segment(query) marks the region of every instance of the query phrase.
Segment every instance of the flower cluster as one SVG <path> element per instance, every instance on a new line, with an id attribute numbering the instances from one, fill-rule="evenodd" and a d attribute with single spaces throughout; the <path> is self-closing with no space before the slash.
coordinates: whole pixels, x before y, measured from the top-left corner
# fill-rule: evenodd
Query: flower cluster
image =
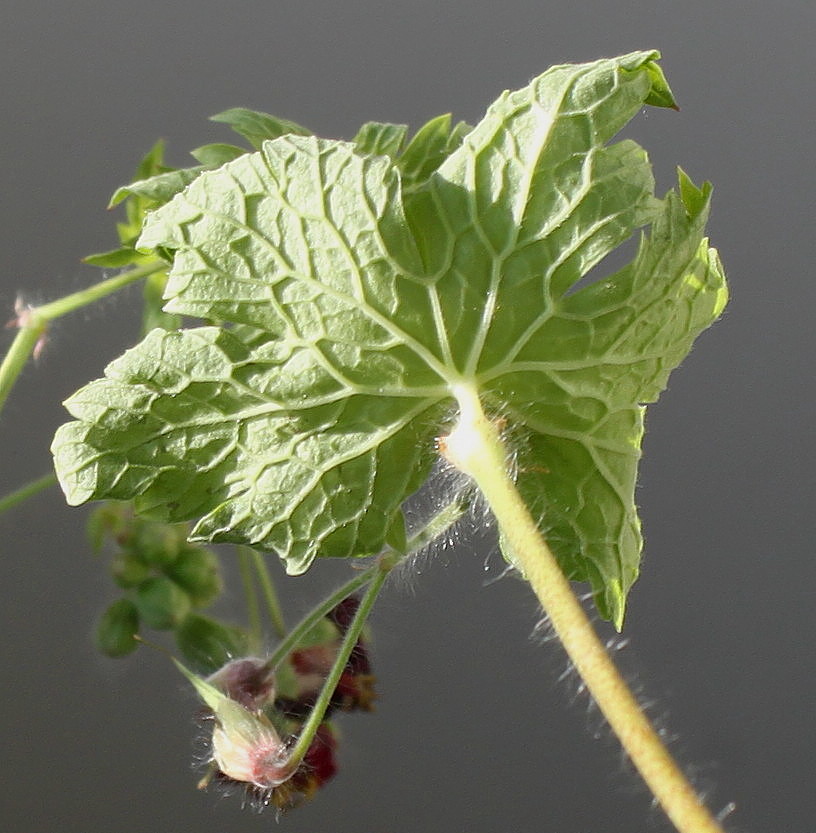
<path id="1" fill-rule="evenodd" d="M 357 610 L 359 600 L 350 596 L 334 608 L 320 624 L 307 635 L 275 670 L 262 658 L 248 657 L 232 660 L 206 680 L 189 675 L 209 709 L 209 715 L 214 721 L 211 740 L 210 771 L 201 782 L 202 788 L 211 781 L 243 789 L 247 799 L 258 807 L 272 805 L 282 810 L 289 809 L 312 797 L 318 789 L 336 774 L 337 738 L 328 719 L 334 711 L 371 710 L 375 692 L 368 651 L 363 640 L 358 639 L 346 664 L 318 729 L 301 761 L 293 762 L 290 757 L 293 746 L 314 708 L 328 674 L 337 658 L 343 638 Z"/>

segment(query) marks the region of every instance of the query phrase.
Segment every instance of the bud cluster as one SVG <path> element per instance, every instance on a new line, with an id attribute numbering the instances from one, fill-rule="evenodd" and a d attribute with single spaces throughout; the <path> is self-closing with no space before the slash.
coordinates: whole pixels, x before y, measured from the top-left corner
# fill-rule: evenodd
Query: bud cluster
<path id="1" fill-rule="evenodd" d="M 168 524 L 145 520 L 135 516 L 131 504 L 107 502 L 94 512 L 89 523 L 89 535 L 94 548 L 98 550 L 108 541 L 116 548 L 110 563 L 110 574 L 125 595 L 108 606 L 97 626 L 96 639 L 99 649 L 108 656 L 119 657 L 131 653 L 138 645 L 135 637 L 143 626 L 158 630 L 173 630 L 178 645 L 185 657 L 197 668 L 212 668 L 245 649 L 246 639 L 242 631 L 215 621 L 197 612 L 212 603 L 221 593 L 222 585 L 219 562 L 215 553 L 205 547 L 188 542 L 189 527 L 185 524 Z"/>

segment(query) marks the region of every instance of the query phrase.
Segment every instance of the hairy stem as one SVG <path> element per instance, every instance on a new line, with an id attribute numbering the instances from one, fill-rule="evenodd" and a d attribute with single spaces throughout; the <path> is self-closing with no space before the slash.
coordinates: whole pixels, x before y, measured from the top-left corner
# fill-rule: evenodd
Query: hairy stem
<path id="1" fill-rule="evenodd" d="M 238 545 L 237 549 L 239 570 L 246 603 L 250 643 L 253 651 L 259 650 L 263 640 L 260 610 L 253 577 L 252 556 L 252 548 Z"/>
<path id="2" fill-rule="evenodd" d="M 268 569 L 263 555 L 255 549 L 250 549 L 249 556 L 255 570 L 263 597 L 266 604 L 267 614 L 277 636 L 282 639 L 286 633 L 286 628 L 280 601 L 275 586 Z"/>
<path id="3" fill-rule="evenodd" d="M 355 591 L 369 583 L 381 570 L 380 564 L 374 564 L 356 575 L 338 588 L 305 616 L 280 643 L 264 665 L 272 671 L 291 651 L 295 650 L 303 638 L 336 606 Z M 444 506 L 407 540 L 404 555 L 390 554 L 397 559 L 392 566 L 396 566 L 405 556 L 409 556 L 418 552 L 434 539 L 448 530 L 459 520 L 466 509 L 466 503 L 458 497 Z"/>
<path id="4" fill-rule="evenodd" d="M 44 337 L 49 323 L 58 318 L 90 304 L 142 278 L 166 268 L 166 264 L 157 261 L 127 271 L 82 290 L 37 307 L 29 307 L 19 310 L 16 324 L 18 331 L 0 367 L 0 411 L 29 357 Z"/>
<path id="5" fill-rule="evenodd" d="M 302 640 L 322 619 L 342 601 L 361 587 L 369 583 L 376 576 L 379 567 L 375 565 L 359 573 L 336 590 L 308 613 L 281 642 L 265 663 L 265 669 L 274 670 L 286 656 L 294 650 Z"/>
<path id="6" fill-rule="evenodd" d="M 355 591 L 368 584 L 368 588 L 344 637 L 332 667 L 324 682 L 317 700 L 290 753 L 289 766 L 292 772 L 296 770 L 309 748 L 324 717 L 332 696 L 376 599 L 389 573 L 406 557 L 419 551 L 437 536 L 444 533 L 460 519 L 466 508 L 467 503 L 458 497 L 442 508 L 407 540 L 404 554 L 391 551 L 379 557 L 376 563 L 360 573 L 335 591 L 305 617 L 281 642 L 264 666 L 272 671 L 330 611 Z"/>
<path id="7" fill-rule="evenodd" d="M 288 764 L 293 772 L 302 761 L 311 744 L 322 721 L 336 687 L 360 636 L 361 632 L 387 576 L 399 560 L 399 556 L 393 552 L 381 557 L 374 568 L 375 572 L 343 639 L 333 665 L 324 683 L 319 696 L 290 753 Z"/>
<path id="8" fill-rule="evenodd" d="M 475 389 L 462 385 L 455 393 L 460 407 L 459 423 L 443 443 L 446 458 L 474 480 L 486 499 L 521 570 L 534 591 L 569 657 L 599 707 L 657 801 L 680 833 L 723 833 L 665 747 L 605 650 L 517 490 L 507 468 L 507 455 L 495 424 L 486 418 Z"/>

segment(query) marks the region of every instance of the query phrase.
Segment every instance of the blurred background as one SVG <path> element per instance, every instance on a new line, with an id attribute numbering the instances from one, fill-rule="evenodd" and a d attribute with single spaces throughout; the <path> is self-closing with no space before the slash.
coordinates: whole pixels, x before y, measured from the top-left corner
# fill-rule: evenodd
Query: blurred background
<path id="1" fill-rule="evenodd" d="M 632 592 L 620 662 L 672 739 L 672 748 L 717 812 L 736 804 L 724 823 L 733 833 L 813 833 L 816 816 L 814 590 L 814 361 L 813 92 L 816 7 L 808 0 L 629 0 L 503 0 L 343 0 L 149 0 L 128 4 L 114 0 L 5 0 L 0 9 L 0 183 L 0 317 L 11 318 L 18 291 L 30 302 L 52 300 L 100 279 L 79 258 L 117 245 L 106 202 L 158 136 L 167 139 L 169 164 L 193 164 L 185 151 L 210 141 L 233 141 L 231 132 L 206 118 L 228 107 L 247 106 L 293 119 L 328 137 L 350 138 L 366 119 L 419 124 L 443 111 L 473 122 L 503 89 L 519 87 L 551 65 L 658 47 L 682 112 L 649 109 L 628 130 L 651 154 L 661 193 L 673 183 L 675 166 L 716 185 L 710 232 L 729 273 L 733 299 L 721 322 L 702 337 L 658 404 L 651 408 L 638 494 L 647 542 L 641 579 Z M 490 534 L 465 536 L 459 547 L 430 554 L 385 592 L 372 620 L 380 700 L 375 714 L 341 718 L 340 774 L 311 802 L 278 822 L 284 833 L 539 830 L 548 833 L 628 833 L 670 830 L 569 675 L 559 649 L 532 635 L 539 613 L 527 588 L 503 573 Z M 85 510 L 67 509 L 55 488 L 3 516 L 0 594 L 3 777 L 0 792 L 4 830 L 97 833 L 213 833 L 270 830 L 276 817 L 241 811 L 238 800 L 196 791 L 192 765 L 195 698 L 163 656 L 145 650 L 118 662 L 95 654 L 92 623 L 116 591 L 84 539 Z M 0 496 L 47 471 L 52 431 L 67 417 L 59 403 L 138 337 L 138 289 L 58 321 L 40 360 L 26 369 L 0 419 Z M 349 569 L 331 563 L 279 586 L 292 622 Z M 241 607 L 236 591 L 224 603 Z"/>

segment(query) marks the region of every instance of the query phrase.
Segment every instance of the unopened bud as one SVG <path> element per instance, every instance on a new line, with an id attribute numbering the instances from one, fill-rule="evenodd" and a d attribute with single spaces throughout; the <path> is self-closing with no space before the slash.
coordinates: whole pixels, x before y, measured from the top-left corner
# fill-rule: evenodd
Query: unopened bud
<path id="1" fill-rule="evenodd" d="M 139 585 L 151 576 L 151 568 L 137 556 L 131 553 L 120 552 L 113 558 L 110 569 L 115 582 L 125 590 Z"/>
<path id="2" fill-rule="evenodd" d="M 258 711 L 275 699 L 275 676 L 262 658 L 246 657 L 228 662 L 218 671 L 208 678 L 208 682 L 216 687 L 225 694 L 251 711 Z"/>
<path id="3" fill-rule="evenodd" d="M 163 576 L 148 579 L 137 588 L 135 602 L 141 616 L 150 627 L 160 630 L 165 629 L 172 629 L 178 626 L 190 612 L 191 602 L 187 593 L 172 580 Z"/>
<path id="4" fill-rule="evenodd" d="M 219 572 L 219 563 L 215 554 L 206 549 L 198 547 L 189 547 L 182 549 L 176 560 L 167 568 L 166 574 L 187 592 L 195 607 L 204 607 L 214 600 L 221 592 L 222 584 Z"/>
<path id="5" fill-rule="evenodd" d="M 268 718 L 261 712 L 250 711 L 211 683 L 195 675 L 176 661 L 177 666 L 195 687 L 200 697 L 212 711 L 215 721 L 212 739 L 212 760 L 220 772 L 228 778 L 264 789 L 273 789 L 292 777 L 292 770 L 288 761 L 288 748 Z"/>
<path id="6" fill-rule="evenodd" d="M 134 637 L 137 633 L 139 628 L 139 614 L 132 602 L 124 598 L 116 601 L 109 606 L 102 616 L 98 623 L 96 633 L 96 643 L 99 650 L 109 657 L 120 657 L 128 654 L 135 650 L 138 644 Z"/>
<path id="7" fill-rule="evenodd" d="M 179 555 L 180 547 L 184 540 L 185 536 L 179 529 L 173 526 L 161 523 L 138 521 L 134 526 L 134 539 L 128 543 L 128 547 L 143 560 L 148 563 L 160 567 L 168 566 L 173 563 Z"/>
<path id="8" fill-rule="evenodd" d="M 288 765 L 288 750 L 271 724 L 264 718 L 251 714 L 236 704 L 252 721 L 236 720 L 218 723 L 213 732 L 212 744 L 213 760 L 221 773 L 232 779 L 264 789 L 274 788 L 288 780 L 292 773 Z"/>

